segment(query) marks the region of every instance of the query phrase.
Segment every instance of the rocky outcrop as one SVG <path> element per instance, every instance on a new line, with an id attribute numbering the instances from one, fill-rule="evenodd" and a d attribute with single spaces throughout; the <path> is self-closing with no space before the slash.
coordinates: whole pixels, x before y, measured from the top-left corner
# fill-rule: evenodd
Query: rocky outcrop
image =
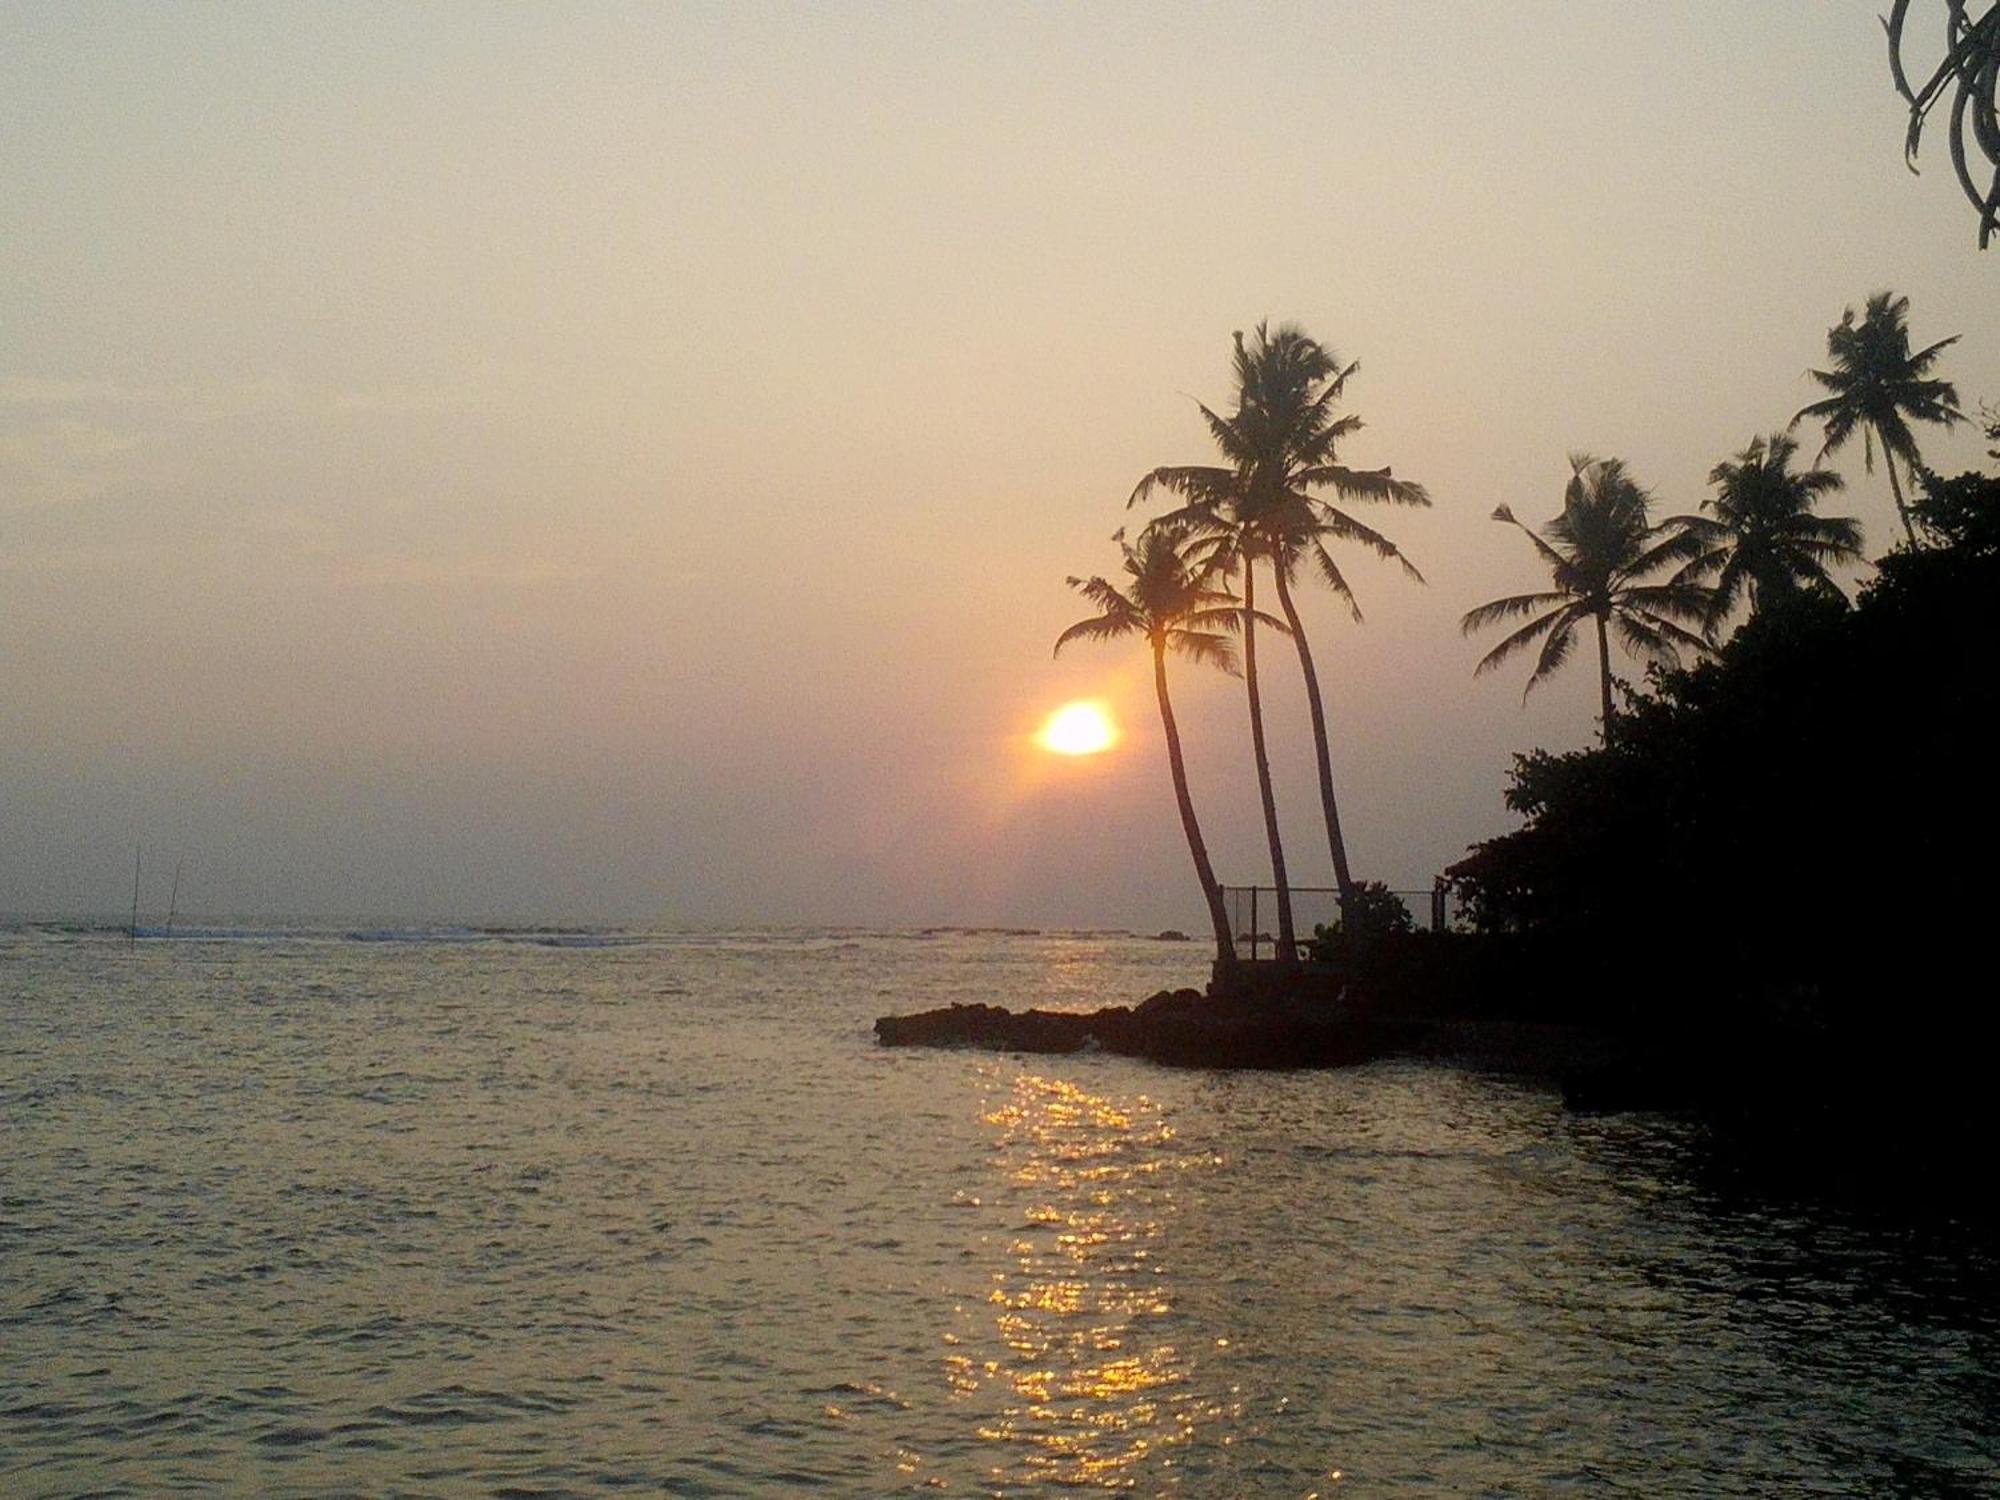
<path id="1" fill-rule="evenodd" d="M 879 1018 L 874 1027 L 883 1046 L 952 1046 L 1027 1053 L 1069 1053 L 1093 1048 L 1172 1066 L 1263 1069 L 1340 1066 L 1420 1048 L 1429 1029 L 1425 1023 L 1339 1015 L 1319 1006 L 1309 1010 L 1261 1000 L 1212 997 L 1192 988 L 1159 992 L 1136 1007 L 1116 1006 L 1085 1013 L 1030 1010 L 1019 1013 L 984 1004 L 960 1004 L 910 1015 Z"/>

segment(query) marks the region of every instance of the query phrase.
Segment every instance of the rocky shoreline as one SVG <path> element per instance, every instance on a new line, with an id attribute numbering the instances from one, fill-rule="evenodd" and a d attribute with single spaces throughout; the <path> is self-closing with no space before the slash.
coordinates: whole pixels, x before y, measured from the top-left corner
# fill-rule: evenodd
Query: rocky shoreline
<path id="1" fill-rule="evenodd" d="M 1424 1060 L 1523 1078 L 1559 1091 L 1570 1110 L 1588 1113 L 1667 1109 L 1737 1122 L 1779 1122 L 1851 1144 L 1855 1128 L 1888 1140 L 1972 1113 L 1977 1091 L 1967 1070 L 1991 1049 L 1967 1050 L 1957 1065 L 1933 1049 L 1874 1036 L 1874 1047 L 1766 1015 L 1745 1014 L 1726 1030 L 1680 1025 L 1666 1007 L 1630 1008 L 1601 1021 L 1586 1016 L 1584 986 L 1474 985 L 1474 978 L 1512 977 L 1490 956 L 1474 964 L 1434 962 L 1454 949 L 1403 949 L 1404 964 L 1334 970 L 1313 965 L 1281 975 L 1238 970 L 1232 983 L 1159 992 L 1139 1004 L 1073 1013 L 966 1003 L 875 1021 L 880 1046 L 964 1048 L 1023 1054 L 1110 1053 L 1169 1067 L 1227 1070 L 1330 1069 L 1390 1059 Z"/>
<path id="2" fill-rule="evenodd" d="M 1173 1067 L 1268 1070 L 1343 1067 L 1394 1057 L 1447 1059 L 1559 1080 L 1606 1067 L 1616 1051 L 1609 1039 L 1580 1027 L 1546 1023 L 1367 1012 L 1341 1005 L 1254 995 L 1216 995 L 1188 988 L 1157 993 L 1135 1006 L 1110 1006 L 1090 1012 L 1023 1011 L 982 1004 L 959 1004 L 908 1015 L 880 1017 L 873 1025 L 878 1044 L 889 1047 L 957 1047 L 1032 1054 L 1057 1054 L 1096 1050 Z"/>

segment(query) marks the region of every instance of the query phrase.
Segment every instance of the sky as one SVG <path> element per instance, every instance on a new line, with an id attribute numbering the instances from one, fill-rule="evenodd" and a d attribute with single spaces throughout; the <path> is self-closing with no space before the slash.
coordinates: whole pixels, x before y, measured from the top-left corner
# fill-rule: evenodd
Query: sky
<path id="1" fill-rule="evenodd" d="M 1344 821 L 1357 874 L 1412 888 L 1511 820 L 1500 799 L 1513 753 L 1591 740 L 1596 685 L 1585 661 L 1522 701 L 1527 663 L 1475 679 L 1465 609 L 1541 583 L 1527 540 L 1487 519 L 1501 502 L 1535 525 L 1556 513 L 1571 450 L 1623 456 L 1669 514 L 1697 507 L 1711 467 L 1812 400 L 1827 327 L 1879 287 L 1907 294 L 1917 342 L 1962 334 L 1942 364 L 1969 409 L 2000 398 L 2000 249 L 1984 253 L 1937 136 L 1910 174 L 1874 0 L 1304 5 L 0 5 L 0 913 L 117 912 L 143 848 L 142 905 L 203 913 L 476 920 L 1202 927 L 1141 645 L 1050 646 L 1087 609 L 1063 579 L 1115 569 L 1127 495 L 1150 467 L 1212 457 L 1195 401 L 1228 402 L 1231 330 L 1290 319 L 1359 365 L 1347 404 L 1367 421 L 1343 456 L 1426 484 L 1433 508 L 1373 512 L 1428 580 L 1356 558 L 1362 626 L 1320 590 L 1302 603 L 1327 693 Z M 1181 663 L 1172 674 L 1196 804 L 1223 881 L 1268 881 L 1240 682 Z M 1293 880 L 1329 882 L 1303 697 L 1280 641 L 1265 647 L 1267 708 Z M 1033 745 L 1042 718 L 1070 698 L 1104 698 L 1125 730 L 1108 754 L 1064 760 Z M 1838 457 L 1874 551 L 1893 540 L 1886 482 Z M 1923 437 L 1947 473 L 1985 462 L 1976 432 Z"/>

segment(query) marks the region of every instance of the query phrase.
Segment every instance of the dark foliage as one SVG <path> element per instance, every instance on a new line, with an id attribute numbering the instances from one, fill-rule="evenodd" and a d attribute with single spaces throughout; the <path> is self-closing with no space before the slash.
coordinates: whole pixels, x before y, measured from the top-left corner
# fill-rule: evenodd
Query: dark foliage
<path id="1" fill-rule="evenodd" d="M 1366 943 L 1385 935 L 1409 934 L 1415 930 L 1415 920 L 1406 902 L 1382 881 L 1357 881 L 1341 904 L 1341 916 L 1335 923 L 1316 927 L 1311 952 L 1315 961 L 1332 961 L 1343 948 L 1357 942 Z"/>
<path id="2" fill-rule="evenodd" d="M 1481 843 L 1451 873 L 1481 930 L 1537 933 L 1603 972 L 1605 1007 L 1751 1008 L 1819 1019 L 1859 1018 L 1862 1006 L 1963 1001 L 1965 979 L 1945 976 L 1951 954 L 1972 954 L 1991 906 L 1990 871 L 1997 830 L 1992 726 L 2000 721 L 2000 677 L 1994 671 L 1995 600 L 2000 598 L 2000 480 L 1974 473 L 1946 481 L 1926 473 L 1915 516 L 1931 546 L 1902 548 L 1885 558 L 1856 605 L 1802 592 L 1760 612 L 1711 660 L 1686 671 L 1655 671 L 1622 720 L 1619 740 L 1607 749 L 1518 756 L 1506 801 L 1527 820 L 1519 831 Z"/>
<path id="3" fill-rule="evenodd" d="M 1917 513 L 1924 535 L 1936 548 L 1944 548 L 1963 557 L 1988 556 L 2000 551 L 2000 504 L 1994 500 L 2000 481 L 1971 472 L 1948 480 L 1931 475 L 1925 476 L 1926 496 Z M 1920 569 L 1927 565 L 1902 558 L 1891 560 L 1891 566 L 1907 574 L 1913 566 Z"/>

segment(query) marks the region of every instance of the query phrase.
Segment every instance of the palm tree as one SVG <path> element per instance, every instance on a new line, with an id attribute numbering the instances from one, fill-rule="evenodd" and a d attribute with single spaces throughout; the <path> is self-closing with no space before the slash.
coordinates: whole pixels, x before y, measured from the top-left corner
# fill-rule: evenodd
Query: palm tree
<path id="1" fill-rule="evenodd" d="M 1628 473 L 1622 460 L 1571 455 L 1572 476 L 1565 488 L 1563 511 L 1536 536 L 1504 504 L 1493 512 L 1493 519 L 1516 526 L 1527 535 L 1552 573 L 1553 590 L 1498 599 L 1468 612 L 1460 621 L 1463 634 L 1526 616 L 1532 618 L 1505 637 L 1477 664 L 1476 673 L 1488 672 L 1539 640 L 1543 641 L 1525 693 L 1568 660 L 1576 632 L 1586 621 L 1593 622 L 1598 647 L 1603 739 L 1609 744 L 1615 724 L 1608 637 L 1614 629 L 1628 652 L 1661 660 L 1677 661 L 1679 649 L 1705 650 L 1707 642 L 1680 622 L 1700 623 L 1707 614 L 1708 590 L 1684 580 L 1648 584 L 1642 580 L 1675 560 L 1685 549 L 1672 526 L 1653 526 L 1648 519 L 1650 496 Z"/>
<path id="2" fill-rule="evenodd" d="M 1857 519 L 1820 517 L 1813 512 L 1817 497 L 1845 487 L 1840 475 L 1819 466 L 1797 474 L 1788 467 L 1799 444 L 1783 432 L 1754 439 L 1735 459 L 1717 464 L 1708 477 L 1717 494 L 1701 503 L 1706 515 L 1679 515 L 1663 524 L 1679 528 L 1679 551 L 1689 558 L 1673 580 L 1708 585 L 1712 591 L 1705 624 L 1710 634 L 1746 595 L 1752 612 L 1782 597 L 1809 592 L 1838 597 L 1840 592 L 1827 568 L 1861 561 L 1862 529 Z"/>
<path id="3" fill-rule="evenodd" d="M 1056 640 L 1056 652 L 1075 639 L 1108 640 L 1134 635 L 1144 636 L 1152 651 L 1156 693 L 1167 745 L 1174 790 L 1184 830 L 1214 928 L 1219 963 L 1232 964 L 1235 958 L 1231 927 L 1190 797 L 1180 740 L 1168 690 L 1166 655 L 1170 650 L 1233 674 L 1237 671 L 1234 647 L 1224 632 L 1245 624 L 1249 617 L 1229 592 L 1216 586 L 1217 568 L 1212 560 L 1189 561 L 1180 549 L 1185 533 L 1171 526 L 1146 527 L 1134 546 L 1117 537 L 1131 582 L 1124 591 L 1102 577 L 1070 577 L 1067 582 L 1102 612 L 1068 627 Z M 1282 630 L 1282 624 L 1267 617 L 1264 622 Z"/>
<path id="4" fill-rule="evenodd" d="M 1898 514 L 1912 545 L 1917 539 L 1897 473 L 1897 459 L 1913 473 L 1920 462 L 1919 448 L 1909 425 L 1910 419 L 1949 427 L 1964 420 L 1953 383 L 1928 376 L 1941 351 L 1957 341 L 1957 334 L 1912 354 L 1907 326 L 1908 298 L 1886 290 L 1870 296 L 1859 322 L 1851 306 L 1844 310 L 1841 323 L 1828 331 L 1827 342 L 1832 370 L 1809 370 L 1809 374 L 1832 394 L 1801 409 L 1792 419 L 1792 427 L 1809 416 L 1823 421 L 1825 439 L 1819 457 L 1840 449 L 1858 429 L 1864 440 L 1864 468 L 1873 473 L 1875 445 L 1879 442 Z"/>
<path id="5" fill-rule="evenodd" d="M 1238 410 L 1228 419 L 1200 406 L 1227 466 L 1166 466 L 1150 472 L 1134 490 L 1132 504 L 1160 487 L 1185 502 L 1167 518 L 1187 523 L 1221 544 L 1217 556 L 1243 565 L 1244 605 L 1254 605 L 1256 564 L 1269 561 L 1280 604 L 1294 641 L 1307 691 L 1329 850 L 1343 907 L 1354 885 L 1338 814 L 1323 697 L 1308 641 L 1290 589 L 1302 566 L 1309 564 L 1361 619 L 1350 588 L 1325 543 L 1351 540 L 1398 562 L 1414 579 L 1422 577 L 1392 542 L 1316 492 L 1328 489 L 1342 499 L 1429 505 L 1423 486 L 1395 479 L 1389 469 L 1355 470 L 1338 462 L 1338 443 L 1363 425 L 1357 414 L 1337 415 L 1337 406 L 1358 363 L 1342 364 L 1334 354 L 1295 326 L 1260 323 L 1248 348 L 1240 331 L 1234 335 Z M 1244 657 L 1254 756 L 1278 896 L 1281 958 L 1295 953 L 1290 895 L 1271 785 L 1256 667 L 1254 628 L 1246 623 Z"/>

